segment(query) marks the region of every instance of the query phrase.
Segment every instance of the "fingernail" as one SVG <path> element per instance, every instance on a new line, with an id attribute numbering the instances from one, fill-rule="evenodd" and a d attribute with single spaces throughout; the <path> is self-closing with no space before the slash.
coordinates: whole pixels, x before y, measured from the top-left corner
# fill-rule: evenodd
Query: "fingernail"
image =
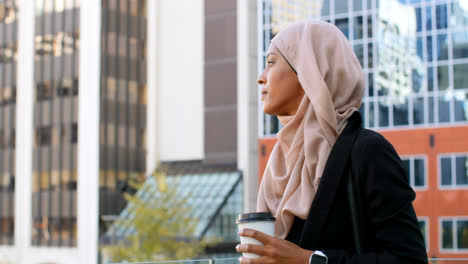
<path id="1" fill-rule="evenodd" d="M 240 245 L 237 245 L 236 248 L 237 251 L 239 251 Z"/>
<path id="2" fill-rule="evenodd" d="M 242 262 L 242 258 L 241 256 L 238 260 L 241 264 Z"/>

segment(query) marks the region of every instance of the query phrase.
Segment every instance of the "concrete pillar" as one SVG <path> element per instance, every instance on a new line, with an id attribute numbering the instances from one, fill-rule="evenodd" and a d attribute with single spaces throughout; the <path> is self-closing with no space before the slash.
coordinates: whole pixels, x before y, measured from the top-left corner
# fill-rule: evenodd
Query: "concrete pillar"
<path id="1" fill-rule="evenodd" d="M 101 24 L 101 0 L 81 0 L 80 13 L 80 63 L 79 67 L 80 75 L 78 103 L 79 101 L 78 120 L 78 181 L 77 185 L 78 197 L 77 205 L 78 209 L 77 216 L 79 263 L 85 263 L 92 264 L 97 263 L 98 257 L 98 233 L 99 201 L 99 128 L 100 106 L 100 72 Z"/>
<path id="2" fill-rule="evenodd" d="M 238 114 L 237 123 L 238 121 L 238 167 L 243 171 L 244 197 L 244 212 L 251 212 L 256 210 L 256 201 L 258 190 L 258 95 L 259 89 L 256 82 L 257 78 L 258 45 L 257 34 L 258 28 L 257 11 L 258 5 L 257 1 L 245 0 L 238 0 L 237 3 L 237 54 L 238 58 L 237 71 L 237 79 L 238 83 L 237 90 Z"/>

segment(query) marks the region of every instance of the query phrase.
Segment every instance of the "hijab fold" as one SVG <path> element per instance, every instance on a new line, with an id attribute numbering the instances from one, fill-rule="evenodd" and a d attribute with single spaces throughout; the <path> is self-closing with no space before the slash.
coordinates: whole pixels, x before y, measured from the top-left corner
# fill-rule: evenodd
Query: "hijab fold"
<path id="1" fill-rule="evenodd" d="M 269 159 L 260 185 L 257 203 L 257 211 L 270 211 L 277 219 L 275 230 L 275 236 L 282 238 L 286 238 L 292 226 L 295 217 L 306 219 L 311 205 L 316 193 L 327 159 L 334 144 L 346 125 L 349 117 L 360 107 L 365 87 L 363 71 L 346 38 L 338 28 L 332 24 L 322 21 L 308 21 L 291 25 L 278 33 L 271 41 L 271 45 L 275 46 L 296 72 L 300 83 L 304 90 L 305 94 L 294 116 L 277 116 L 284 126 L 277 134 L 278 141 L 274 147 Z"/>

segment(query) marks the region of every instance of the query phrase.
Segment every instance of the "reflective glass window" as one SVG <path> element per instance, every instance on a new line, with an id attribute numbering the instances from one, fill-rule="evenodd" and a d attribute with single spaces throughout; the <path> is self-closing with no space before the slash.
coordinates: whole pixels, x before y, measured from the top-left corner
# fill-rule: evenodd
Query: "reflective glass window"
<path id="1" fill-rule="evenodd" d="M 455 166 L 456 184 L 459 185 L 468 185 L 468 156 L 462 155 L 464 156 L 457 156 L 455 159 Z"/>
<path id="2" fill-rule="evenodd" d="M 425 24 L 427 32 L 428 31 L 432 30 L 432 25 L 433 17 L 432 10 L 432 6 L 426 6 L 425 10 L 426 12 L 426 19 Z"/>
<path id="3" fill-rule="evenodd" d="M 393 103 L 393 121 L 395 126 L 398 126 L 409 125 L 409 109 L 408 98 L 398 98 L 398 100 L 394 100 Z"/>
<path id="4" fill-rule="evenodd" d="M 458 220 L 457 223 L 457 248 L 460 249 L 464 249 L 464 250 L 468 249 L 468 220 Z"/>
<path id="5" fill-rule="evenodd" d="M 335 0 L 335 14 L 340 14 L 349 12 L 348 11 L 348 0 Z"/>
<path id="6" fill-rule="evenodd" d="M 415 97 L 417 98 L 413 98 L 413 123 L 416 125 L 420 124 L 424 124 L 424 115 L 425 111 L 424 104 L 424 98 L 422 97 Z"/>
<path id="7" fill-rule="evenodd" d="M 468 88 L 468 64 L 457 64 L 453 65 L 454 84 L 454 88 L 457 89 L 463 89 Z"/>
<path id="8" fill-rule="evenodd" d="M 434 91 L 434 78 L 433 67 L 427 67 L 427 85 L 428 91 Z"/>
<path id="9" fill-rule="evenodd" d="M 437 60 L 448 60 L 449 43 L 448 36 L 447 34 L 439 34 L 437 35 L 437 39 L 436 56 Z"/>
<path id="10" fill-rule="evenodd" d="M 418 224 L 419 228 L 421 233 L 423 236 L 426 247 L 427 248 L 429 247 L 428 243 L 427 238 L 428 240 L 427 233 L 427 226 L 426 221 L 420 220 L 419 219 Z"/>
<path id="11" fill-rule="evenodd" d="M 468 58 L 468 31 L 459 31 L 457 32 L 453 32 L 452 37 L 453 59 L 457 59 Z"/>
<path id="12" fill-rule="evenodd" d="M 419 36 L 418 38 L 417 36 L 416 43 L 416 51 L 418 56 L 420 60 L 420 61 L 424 61 L 424 57 L 423 42 L 423 38 Z"/>
<path id="13" fill-rule="evenodd" d="M 414 161 L 414 186 L 419 187 L 425 186 L 425 164 L 424 159 L 420 158 L 415 158 Z"/>
<path id="14" fill-rule="evenodd" d="M 454 96 L 454 115 L 455 121 L 468 121 L 468 92 L 459 91 L 455 91 Z"/>
<path id="15" fill-rule="evenodd" d="M 368 76 L 367 80 L 369 81 L 367 82 L 368 88 L 368 96 L 372 97 L 373 95 L 374 97 L 374 86 L 373 73 L 369 73 Z"/>
<path id="16" fill-rule="evenodd" d="M 448 11 L 447 4 L 439 4 L 441 5 L 437 5 L 435 10 L 436 12 L 436 28 L 439 29 L 446 29 L 448 26 L 448 16 L 447 9 Z"/>
<path id="17" fill-rule="evenodd" d="M 466 4 L 466 0 L 461 0 L 457 1 L 454 1 L 451 5 L 451 14 L 450 23 L 451 27 L 455 28 L 459 28 L 468 26 L 468 5 L 464 4 L 465 2 Z"/>
<path id="18" fill-rule="evenodd" d="M 422 9 L 419 7 L 418 7 L 414 9 L 416 17 L 416 26 L 417 32 L 421 32 L 422 30 L 422 24 L 423 26 L 422 19 Z"/>
<path id="19" fill-rule="evenodd" d="M 389 126 L 389 100 L 387 99 L 380 99 L 378 105 L 379 124 L 379 127 L 385 127 Z"/>
<path id="20" fill-rule="evenodd" d="M 428 99 L 428 121 L 431 125 L 432 124 L 435 122 L 435 101 L 433 96 L 429 96 Z"/>
<path id="21" fill-rule="evenodd" d="M 449 66 L 445 65 L 441 66 L 438 66 L 437 69 L 437 74 L 438 90 L 440 91 L 447 90 L 449 86 Z"/>
<path id="22" fill-rule="evenodd" d="M 362 16 L 358 16 L 354 18 L 354 32 L 353 30 L 354 35 L 354 39 L 362 39 L 364 34 L 363 33 L 364 31 L 363 18 Z"/>
<path id="23" fill-rule="evenodd" d="M 442 248 L 445 249 L 452 249 L 454 248 L 453 239 L 454 241 L 453 234 L 453 222 L 450 220 L 443 220 L 442 223 Z"/>
<path id="24" fill-rule="evenodd" d="M 446 186 L 448 185 L 449 187 L 452 183 L 452 171 L 451 158 L 449 157 L 443 157 L 440 159 L 440 163 L 441 169 L 440 167 L 441 177 L 441 185 Z"/>
<path id="25" fill-rule="evenodd" d="M 361 44 L 357 44 L 355 45 L 354 46 L 354 50 L 355 54 L 359 61 L 361 65 L 361 67 L 364 67 L 364 54 L 363 45 Z"/>
<path id="26" fill-rule="evenodd" d="M 369 101 L 368 116 L 369 127 L 374 127 L 376 126 L 375 119 L 375 114 L 374 105 L 375 105 L 374 101 L 371 101 L 370 103 Z"/>
<path id="27" fill-rule="evenodd" d="M 433 60 L 433 48 L 432 37 L 431 35 L 426 37 L 427 56 L 427 61 L 432 62 Z"/>
<path id="28" fill-rule="evenodd" d="M 439 122 L 442 123 L 450 122 L 450 97 L 451 99 L 450 93 L 444 93 L 438 96 L 438 114 Z"/>
<path id="29" fill-rule="evenodd" d="M 349 22 L 348 18 L 343 18 L 341 19 L 336 19 L 335 21 L 335 25 L 342 31 L 345 36 L 349 39 Z"/>

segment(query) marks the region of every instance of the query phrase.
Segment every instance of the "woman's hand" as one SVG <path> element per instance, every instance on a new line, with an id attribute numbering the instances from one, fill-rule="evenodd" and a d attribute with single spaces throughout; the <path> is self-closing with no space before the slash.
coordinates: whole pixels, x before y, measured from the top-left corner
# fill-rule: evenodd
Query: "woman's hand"
<path id="1" fill-rule="evenodd" d="M 243 264 L 308 264 L 309 258 L 313 251 L 311 251 L 301 248 L 295 244 L 283 239 L 272 237 L 259 231 L 251 229 L 244 229 L 239 232 L 240 237 L 241 236 L 254 238 L 264 244 L 263 245 L 247 244 L 240 244 L 236 246 L 236 251 L 241 252 L 245 252 L 257 254 L 261 256 L 260 258 L 252 258 L 252 259 L 241 257 L 238 261 Z"/>

